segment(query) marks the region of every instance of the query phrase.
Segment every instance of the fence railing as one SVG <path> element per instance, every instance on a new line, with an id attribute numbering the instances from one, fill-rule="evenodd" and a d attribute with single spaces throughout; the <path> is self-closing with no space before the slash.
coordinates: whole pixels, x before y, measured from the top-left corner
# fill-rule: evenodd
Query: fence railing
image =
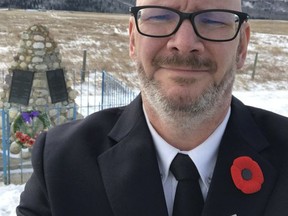
<path id="1" fill-rule="evenodd" d="M 123 83 L 104 71 L 100 72 L 95 71 L 91 71 L 87 74 L 84 82 L 77 82 L 75 77 L 74 80 L 74 88 L 77 90 L 79 94 L 75 101 L 75 106 L 72 107 L 73 111 L 72 118 L 74 121 L 76 118 L 76 113 L 80 113 L 84 117 L 94 112 L 104 109 L 119 106 L 124 106 L 130 102 L 138 95 L 138 91 L 132 90 Z M 0 156 L 0 158 L 2 153 L 2 161 L 0 161 L 0 175 L 2 173 L 2 177 L 0 176 L 6 185 L 11 183 L 11 175 L 17 174 L 17 183 L 24 183 L 27 179 L 27 171 L 30 175 L 32 171 L 31 166 L 31 159 L 23 156 L 24 154 L 29 154 L 29 150 L 26 150 L 18 155 L 12 155 L 10 152 L 11 138 L 11 123 L 9 119 L 9 110 L 0 109 L 2 129 L 2 149 Z M 49 105 L 44 108 L 42 106 L 40 110 L 44 110 L 48 113 L 50 109 L 57 110 L 58 114 L 55 114 L 59 116 L 63 107 Z M 19 107 L 19 112 L 22 112 Z"/>
<path id="2" fill-rule="evenodd" d="M 79 92 L 79 96 L 77 97 L 76 102 L 79 107 L 79 111 L 84 117 L 94 112 L 104 109 L 117 106 L 122 106 L 127 104 L 133 100 L 139 92 L 132 89 L 128 87 L 110 74 L 103 71 L 100 73 L 96 71 L 92 71 L 87 75 L 85 77 L 85 82 L 79 82 L 78 84 L 74 84 L 75 89 Z"/>

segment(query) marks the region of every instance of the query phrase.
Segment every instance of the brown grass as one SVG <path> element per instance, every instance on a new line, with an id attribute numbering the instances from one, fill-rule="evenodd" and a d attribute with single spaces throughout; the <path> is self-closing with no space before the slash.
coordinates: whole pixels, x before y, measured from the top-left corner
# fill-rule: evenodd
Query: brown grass
<path id="1" fill-rule="evenodd" d="M 20 37 L 20 33 L 24 31 L 34 24 L 42 24 L 49 28 L 50 32 L 60 47 L 63 64 L 67 70 L 76 70 L 80 72 L 82 67 L 83 51 L 87 49 L 87 70 L 105 70 L 113 73 L 129 85 L 134 85 L 135 79 L 130 75 L 132 74 L 136 77 L 134 73 L 135 69 L 129 57 L 128 36 L 128 25 L 129 15 L 117 15 L 81 12 L 67 12 L 59 11 L 35 12 L 19 10 L 3 11 L 0 11 L 0 47 L 7 47 L 6 51 L 0 52 L 1 61 L 9 68 L 13 58 L 17 53 Z M 288 22 L 286 21 L 250 20 L 252 30 L 251 45 L 255 48 L 249 51 L 247 62 L 245 66 L 239 73 L 240 80 L 246 80 L 252 73 L 255 53 L 259 51 L 259 59 L 257 65 L 257 73 L 256 82 L 277 81 L 280 79 L 288 80 L 288 71 L 286 70 L 288 58 Z M 256 33 L 275 35 L 282 35 L 285 46 L 280 43 L 274 44 L 254 36 L 252 36 Z"/>
<path id="2" fill-rule="evenodd" d="M 254 32 L 270 34 L 283 35 L 288 35 L 288 22 L 286 21 L 282 21 L 264 20 L 250 20 L 249 22 L 251 26 L 252 32 L 252 33 Z"/>

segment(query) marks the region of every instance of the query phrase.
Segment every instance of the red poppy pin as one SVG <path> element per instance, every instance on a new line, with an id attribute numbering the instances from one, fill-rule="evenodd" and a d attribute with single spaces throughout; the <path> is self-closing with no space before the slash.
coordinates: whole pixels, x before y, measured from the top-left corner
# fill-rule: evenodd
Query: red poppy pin
<path id="1" fill-rule="evenodd" d="M 242 156 L 235 159 L 232 166 L 231 167 L 231 173 L 233 181 L 236 187 L 244 193 L 247 194 L 252 194 L 258 192 L 261 188 L 262 185 L 264 181 L 264 177 L 261 169 L 257 162 L 256 162 L 249 157 L 247 156 Z"/>

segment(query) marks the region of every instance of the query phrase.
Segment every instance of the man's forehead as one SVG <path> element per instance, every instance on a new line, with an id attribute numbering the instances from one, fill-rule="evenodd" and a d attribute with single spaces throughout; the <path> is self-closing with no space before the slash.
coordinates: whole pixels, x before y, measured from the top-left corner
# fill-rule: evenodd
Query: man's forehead
<path id="1" fill-rule="evenodd" d="M 190 3 L 198 3 L 202 5 L 207 5 L 207 8 L 209 5 L 207 4 L 211 3 L 211 5 L 221 5 L 229 7 L 228 6 L 232 7 L 231 9 L 237 10 L 241 10 L 242 6 L 241 7 L 242 0 L 187 0 L 180 0 L 180 2 L 182 2 L 185 4 L 189 4 L 189 2 L 190 1 Z M 148 4 L 156 5 L 164 5 L 174 4 L 175 2 L 179 2 L 179 0 L 165 0 L 165 3 L 162 2 L 159 4 L 159 0 L 136 0 L 136 5 L 150 5 Z"/>

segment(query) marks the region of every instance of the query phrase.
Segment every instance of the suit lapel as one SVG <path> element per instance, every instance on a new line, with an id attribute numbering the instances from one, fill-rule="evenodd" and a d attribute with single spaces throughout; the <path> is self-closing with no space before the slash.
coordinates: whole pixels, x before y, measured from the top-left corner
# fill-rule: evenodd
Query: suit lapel
<path id="1" fill-rule="evenodd" d="M 166 216 L 168 215 L 165 201 L 164 194 L 155 151 L 152 139 L 146 124 L 139 97 L 124 111 L 110 134 L 111 139 L 115 140 L 117 144 L 98 158 L 99 166 L 107 194 L 109 200 L 115 216 L 153 215 Z"/>
<path id="2" fill-rule="evenodd" d="M 286 161 L 286 164 L 283 164 L 283 171 L 282 169 L 274 191 L 273 192 L 270 199 L 265 212 L 265 216 L 282 216 L 285 214 L 287 214 L 288 204 L 287 194 L 288 194 L 288 168 L 288 164 Z"/>
<path id="3" fill-rule="evenodd" d="M 276 171 L 265 158 L 261 156 L 261 152 L 269 146 L 267 141 L 258 130 L 253 120 L 247 112 L 245 107 L 237 100 L 233 99 L 231 116 L 228 123 L 226 130 L 223 136 L 219 150 L 218 157 L 214 173 L 204 209 L 203 215 L 208 216 L 212 215 L 217 216 L 226 216 L 235 214 L 238 216 L 245 216 L 249 215 L 258 216 L 263 215 L 264 210 L 275 183 L 276 177 Z M 230 169 L 235 159 L 241 156 L 248 156 L 258 163 L 264 175 L 264 182 L 260 191 L 249 195 L 244 193 L 237 189 L 231 177 Z"/>

